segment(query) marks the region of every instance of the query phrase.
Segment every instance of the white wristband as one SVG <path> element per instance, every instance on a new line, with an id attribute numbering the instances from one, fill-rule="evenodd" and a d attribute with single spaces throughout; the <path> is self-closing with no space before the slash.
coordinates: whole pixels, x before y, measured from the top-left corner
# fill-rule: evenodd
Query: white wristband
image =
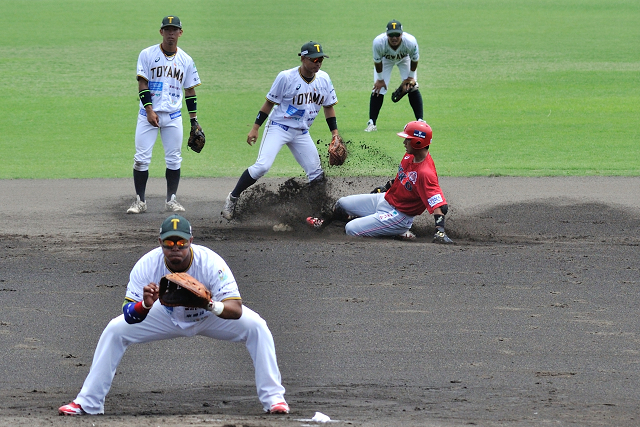
<path id="1" fill-rule="evenodd" d="M 142 302 L 142 307 L 147 310 L 150 310 L 151 308 L 152 307 L 147 307 L 145 304 L 144 298 L 141 302 Z"/>
<path id="2" fill-rule="evenodd" d="M 216 316 L 220 316 L 222 313 L 224 309 L 224 303 L 219 301 L 210 301 L 208 308 L 209 311 L 213 312 Z"/>
<path id="3" fill-rule="evenodd" d="M 408 77 L 411 78 L 415 79 L 416 75 L 416 70 L 412 70 L 414 71 L 409 71 Z"/>
<path id="4" fill-rule="evenodd" d="M 376 79 L 379 80 L 384 80 L 383 74 L 381 73 L 377 73 L 376 71 Z"/>

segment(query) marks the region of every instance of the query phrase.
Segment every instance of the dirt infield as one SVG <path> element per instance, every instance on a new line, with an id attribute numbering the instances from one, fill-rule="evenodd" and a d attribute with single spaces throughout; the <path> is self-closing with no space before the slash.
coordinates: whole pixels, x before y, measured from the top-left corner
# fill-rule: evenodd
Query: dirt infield
<path id="1" fill-rule="evenodd" d="M 264 415 L 257 398 L 250 359 L 242 345 L 195 338 L 132 346 L 124 356 L 106 402 L 105 416 L 59 417 L 56 408 L 75 398 L 89 369 L 96 342 L 107 321 L 120 314 L 129 271 L 138 258 L 156 245 L 156 236 L 162 219 L 164 180 L 150 180 L 147 197 L 150 211 L 142 215 L 125 215 L 134 193 L 132 180 L 0 181 L 1 212 L 0 239 L 3 245 L 0 286 L 0 368 L 0 426 L 170 426 L 304 426 L 318 411 L 330 416 L 334 425 L 377 426 L 640 426 L 639 252 L 640 236 L 640 178 L 444 178 L 440 180 L 450 206 L 446 227 L 456 246 L 432 245 L 433 219 L 423 214 L 414 225 L 417 242 L 346 237 L 339 223 L 319 232 L 308 229 L 302 221 L 327 201 L 310 200 L 296 186 L 281 179 L 266 179 L 244 196 L 242 220 L 227 222 L 220 217 L 222 203 L 236 179 L 183 179 L 178 197 L 193 225 L 195 240 L 224 256 L 238 280 L 244 303 L 265 317 L 274 336 L 280 366 L 292 414 L 282 417 Z M 383 182 L 370 178 L 331 179 L 327 191 L 331 198 L 369 190 Z M 286 222 L 292 231 L 276 232 L 272 226 Z"/>

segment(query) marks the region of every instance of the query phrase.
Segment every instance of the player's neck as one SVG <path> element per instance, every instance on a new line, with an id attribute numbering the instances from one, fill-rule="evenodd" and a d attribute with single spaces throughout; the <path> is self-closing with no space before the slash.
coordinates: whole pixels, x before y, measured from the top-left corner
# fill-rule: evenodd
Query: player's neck
<path id="1" fill-rule="evenodd" d="M 172 56 L 176 54 L 177 52 L 177 45 L 169 46 L 170 47 L 165 47 L 163 43 L 161 43 L 160 46 L 161 49 L 166 56 Z"/>
<path id="2" fill-rule="evenodd" d="M 308 83 L 310 83 L 314 78 L 315 77 L 315 73 L 313 73 L 305 69 L 305 67 L 301 66 L 299 68 L 299 73 L 302 78 Z"/>
<path id="3" fill-rule="evenodd" d="M 418 150 L 412 153 L 414 156 L 413 163 L 420 163 L 425 160 L 428 154 L 428 150 Z"/>
<path id="4" fill-rule="evenodd" d="M 175 273 L 186 272 L 190 267 L 193 261 L 193 249 L 191 246 L 189 249 L 189 255 L 179 264 L 174 265 L 165 257 L 164 261 L 165 265 L 171 273 Z"/>

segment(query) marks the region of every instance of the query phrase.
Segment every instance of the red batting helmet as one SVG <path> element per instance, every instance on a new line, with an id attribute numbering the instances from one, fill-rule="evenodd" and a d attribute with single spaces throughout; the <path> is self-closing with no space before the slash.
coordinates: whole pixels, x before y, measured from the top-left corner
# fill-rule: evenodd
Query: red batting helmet
<path id="1" fill-rule="evenodd" d="M 397 133 L 397 135 L 406 139 L 410 139 L 410 146 L 415 149 L 420 149 L 428 147 L 430 145 L 432 138 L 432 129 L 425 121 L 412 121 L 405 126 L 403 132 Z"/>

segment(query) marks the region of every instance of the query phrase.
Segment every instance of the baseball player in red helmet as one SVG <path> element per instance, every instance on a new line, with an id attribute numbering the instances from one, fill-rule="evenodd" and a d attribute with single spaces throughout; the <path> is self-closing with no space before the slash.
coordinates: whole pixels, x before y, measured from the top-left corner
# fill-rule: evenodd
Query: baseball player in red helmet
<path id="1" fill-rule="evenodd" d="M 439 184 L 436 168 L 428 150 L 432 139 L 432 128 L 424 121 L 411 121 L 397 135 L 403 138 L 406 152 L 400 164 L 396 177 L 384 187 L 379 187 L 369 194 L 358 194 L 340 198 L 334 206 L 331 218 L 324 219 L 311 217 L 307 218 L 307 223 L 314 228 L 321 228 L 333 220 L 347 221 L 345 228 L 347 235 L 376 237 L 385 236 L 396 236 L 410 241 L 417 237 L 410 231 L 415 216 L 419 215 L 426 210 L 434 216 L 436 230 L 433 241 L 437 243 L 454 243 L 445 233 L 445 216 L 448 210 L 448 205 Z"/>

